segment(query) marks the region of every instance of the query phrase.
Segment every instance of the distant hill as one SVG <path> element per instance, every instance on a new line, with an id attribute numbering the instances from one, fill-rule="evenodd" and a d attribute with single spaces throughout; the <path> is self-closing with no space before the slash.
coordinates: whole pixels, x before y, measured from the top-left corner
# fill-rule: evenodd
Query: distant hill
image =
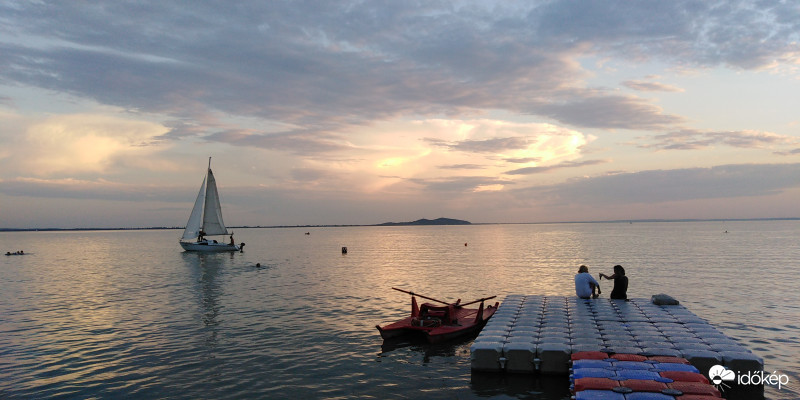
<path id="1" fill-rule="evenodd" d="M 429 225 L 470 225 L 471 222 L 463 220 L 454 219 L 448 218 L 439 218 L 434 220 L 425 219 L 421 219 L 411 222 L 387 222 L 380 224 L 375 225 L 377 226 L 406 226 Z"/>

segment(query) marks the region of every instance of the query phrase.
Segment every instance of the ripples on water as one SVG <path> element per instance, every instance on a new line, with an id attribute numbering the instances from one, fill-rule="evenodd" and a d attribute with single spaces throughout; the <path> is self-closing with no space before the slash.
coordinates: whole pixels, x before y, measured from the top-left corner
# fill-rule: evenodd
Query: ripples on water
<path id="1" fill-rule="evenodd" d="M 790 388 L 766 389 L 767 398 L 800 398 L 797 337 L 800 326 L 800 301 L 795 274 L 799 253 L 800 221 L 741 222 L 452 226 L 448 227 L 366 227 L 305 229 L 238 229 L 236 238 L 249 243 L 244 253 L 205 255 L 182 252 L 177 243 L 180 231 L 48 232 L 0 233 L 3 252 L 21 249 L 33 254 L 0 258 L 0 398 L 371 398 L 508 398 L 561 399 L 568 395 L 566 377 L 535 381 L 526 377 L 470 373 L 468 340 L 437 346 L 404 342 L 383 344 L 374 325 L 404 317 L 410 309 L 408 296 L 391 290 L 392 285 L 447 300 L 511 294 L 573 295 L 572 277 L 580 264 L 587 264 L 594 275 L 620 262 L 630 277 L 629 297 L 643 297 L 665 291 L 764 358 L 768 370 L 790 375 Z M 349 254 L 341 255 L 341 246 L 348 246 Z"/>

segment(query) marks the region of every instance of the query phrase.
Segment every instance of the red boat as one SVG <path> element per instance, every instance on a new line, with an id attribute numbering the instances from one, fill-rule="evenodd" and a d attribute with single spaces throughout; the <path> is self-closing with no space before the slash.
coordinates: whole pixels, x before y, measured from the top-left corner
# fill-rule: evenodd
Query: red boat
<path id="1" fill-rule="evenodd" d="M 461 336 L 479 332 L 498 308 L 499 302 L 484 308 L 484 301 L 495 298 L 496 296 L 489 297 L 462 304 L 459 299 L 456 303 L 449 303 L 396 288 L 391 288 L 400 291 L 412 295 L 412 308 L 410 316 L 396 322 L 382 326 L 376 325 L 383 339 L 389 339 L 409 334 L 424 335 L 429 343 L 437 343 L 445 341 Z M 424 303 L 419 307 L 415 296 L 444 304 L 440 306 L 429 303 Z M 464 307 L 480 302 L 479 308 L 475 309 Z"/>

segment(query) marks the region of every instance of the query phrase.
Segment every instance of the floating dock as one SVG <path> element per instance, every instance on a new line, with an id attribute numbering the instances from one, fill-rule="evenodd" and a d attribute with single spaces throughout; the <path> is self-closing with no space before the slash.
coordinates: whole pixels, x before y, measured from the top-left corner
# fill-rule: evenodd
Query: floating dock
<path id="1" fill-rule="evenodd" d="M 655 305 L 648 299 L 615 300 L 605 299 L 584 300 L 576 297 L 508 295 L 471 347 L 471 366 L 474 371 L 488 371 L 512 373 L 571 374 L 576 396 L 583 390 L 605 391 L 615 394 L 604 397 L 592 392 L 594 398 L 622 398 L 614 395 L 629 392 L 621 388 L 626 380 L 646 375 L 660 385 L 667 384 L 666 397 L 675 386 L 687 386 L 677 380 L 664 377 L 661 373 L 676 368 L 697 381 L 695 374 L 705 377 L 713 366 L 720 365 L 737 372 L 763 371 L 763 360 L 681 305 Z M 582 378 L 609 379 L 615 383 L 604 381 L 597 383 L 601 390 L 577 380 Z M 714 390 L 707 379 L 703 384 Z M 640 372 L 623 372 L 631 369 Z"/>

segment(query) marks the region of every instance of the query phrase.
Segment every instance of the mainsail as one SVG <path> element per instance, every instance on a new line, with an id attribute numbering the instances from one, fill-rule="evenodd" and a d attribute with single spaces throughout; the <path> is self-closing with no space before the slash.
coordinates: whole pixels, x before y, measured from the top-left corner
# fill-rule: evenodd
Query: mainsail
<path id="1" fill-rule="evenodd" d="M 223 222 L 221 208 L 214 176 L 210 168 L 208 169 L 208 183 L 206 192 L 203 222 L 203 229 L 206 235 L 227 235 L 229 234 Z"/>

